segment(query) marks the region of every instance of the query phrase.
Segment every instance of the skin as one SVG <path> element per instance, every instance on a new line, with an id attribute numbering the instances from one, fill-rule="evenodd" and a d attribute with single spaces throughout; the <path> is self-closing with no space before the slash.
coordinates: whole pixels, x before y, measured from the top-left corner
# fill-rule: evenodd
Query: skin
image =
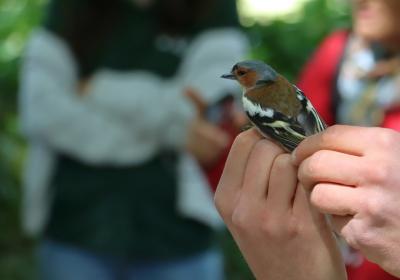
<path id="1" fill-rule="evenodd" d="M 378 42 L 383 45 L 388 49 L 394 51 L 400 51 L 400 19 L 399 15 L 400 11 L 400 1 L 396 0 L 353 0 L 353 28 L 355 33 L 368 42 Z"/>
<path id="2" fill-rule="evenodd" d="M 297 168 L 291 163 L 291 157 L 275 144 L 261 137 L 254 128 L 239 135 L 232 146 L 227 162 L 215 195 L 215 203 L 219 212 L 233 236 L 251 269 L 257 279 L 313 280 L 328 279 L 346 279 L 345 269 L 334 238 L 330 229 L 327 225 L 325 218 L 310 206 L 306 193 L 303 188 L 299 186 L 297 179 Z"/>
<path id="3" fill-rule="evenodd" d="M 187 88 L 184 94 L 187 99 L 191 102 L 196 111 L 196 115 L 189 124 L 185 149 L 194 156 L 200 164 L 205 167 L 211 167 L 219 159 L 221 155 L 227 148 L 230 141 L 230 136 L 216 125 L 206 120 L 205 116 L 205 112 L 207 105 L 205 101 L 201 97 L 200 93 L 191 88 Z"/>
<path id="4" fill-rule="evenodd" d="M 344 126 L 332 126 L 322 133 L 305 139 L 293 153 L 294 164 L 299 165 L 298 178 L 309 194 L 311 202 L 319 211 L 332 215 L 332 224 L 336 231 L 353 247 L 360 250 L 369 260 L 378 264 L 385 270 L 395 276 L 400 276 L 400 213 L 399 209 L 400 193 L 400 134 L 392 130 L 381 128 L 368 128 Z"/>
<path id="5" fill-rule="evenodd" d="M 353 30 L 356 35 L 364 40 L 366 44 L 377 43 L 383 46 L 388 52 L 397 53 L 400 51 L 400 17 L 398 16 L 400 13 L 400 1 L 396 0 L 353 0 Z M 400 57 L 396 55 L 388 59 L 381 60 L 375 65 L 374 69 L 367 74 L 367 77 L 372 79 L 379 78 L 386 75 L 390 75 L 397 72 L 400 67 Z"/>
<path id="6" fill-rule="evenodd" d="M 310 207 L 305 207 L 308 199 L 302 199 L 301 190 L 295 182 L 296 169 L 293 165 L 298 166 L 297 176 L 311 203 L 321 212 L 332 215 L 332 226 L 352 246 L 358 249 L 368 258 L 393 275 L 400 277 L 400 213 L 399 209 L 400 193 L 400 137 L 398 133 L 388 129 L 333 126 L 322 133 L 308 138 L 302 142 L 292 155 L 292 161 L 288 161 L 273 143 L 263 140 L 253 131 L 246 132 L 236 139 L 215 197 L 217 207 L 257 279 L 346 279 L 340 264 L 340 257 L 336 257 L 336 247 L 332 245 L 324 220 Z M 353 0 L 354 32 L 368 43 L 376 42 L 381 44 L 389 51 L 396 52 L 400 50 L 400 0 Z M 379 77 L 393 72 L 400 65 L 397 60 L 379 65 L 370 73 L 371 77 Z M 294 197 L 293 204 L 288 203 L 288 197 Z M 315 252 L 316 248 L 322 251 L 321 255 Z M 313 230 L 292 230 L 308 228 Z M 310 261 L 315 263 L 311 268 Z M 307 244 L 308 251 L 303 247 Z M 302 227 L 306 223 L 309 227 Z"/>

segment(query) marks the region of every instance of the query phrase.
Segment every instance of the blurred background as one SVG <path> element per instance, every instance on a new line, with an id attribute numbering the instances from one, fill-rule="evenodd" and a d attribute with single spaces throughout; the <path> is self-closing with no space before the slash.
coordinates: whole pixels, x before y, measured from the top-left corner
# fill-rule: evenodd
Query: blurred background
<path id="1" fill-rule="evenodd" d="M 31 240 L 23 236 L 20 229 L 19 214 L 21 196 L 20 181 L 20 174 L 25 152 L 25 142 L 19 132 L 16 108 L 17 98 L 19 65 L 27 37 L 32 29 L 40 22 L 44 8 L 47 4 L 47 0 L 0 0 L 0 279 L 4 280 L 31 279 L 34 272 L 34 260 L 32 250 L 35 244 L 35 240 Z M 251 57 L 261 59 L 268 62 L 294 82 L 301 68 L 323 37 L 335 29 L 349 26 L 350 19 L 347 0 L 237 0 L 241 23 L 251 41 Z M 226 256 L 228 279 L 253 279 L 231 239 L 227 234 L 221 237 Z"/>

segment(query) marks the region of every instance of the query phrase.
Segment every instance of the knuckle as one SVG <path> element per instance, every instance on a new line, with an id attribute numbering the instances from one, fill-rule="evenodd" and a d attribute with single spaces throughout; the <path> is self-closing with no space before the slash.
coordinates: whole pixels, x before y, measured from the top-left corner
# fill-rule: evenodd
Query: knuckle
<path id="1" fill-rule="evenodd" d="M 304 162 L 299 166 L 298 171 L 298 181 L 299 179 L 300 183 L 305 184 L 307 179 L 307 172 L 306 170 L 308 169 L 307 164 L 308 163 Z"/>
<path id="2" fill-rule="evenodd" d="M 340 137 L 341 131 L 341 129 L 339 125 L 335 125 L 328 127 L 321 135 L 321 140 L 320 138 L 321 144 L 321 146 L 330 146 L 332 142 L 332 141 L 336 141 L 337 137 Z"/>
<path id="3" fill-rule="evenodd" d="M 374 233 L 372 231 L 368 230 L 362 230 L 364 231 L 359 230 L 357 235 L 355 241 L 360 248 L 362 248 L 369 247 L 367 248 L 375 247 L 376 245 L 376 237 Z"/>
<path id="4" fill-rule="evenodd" d="M 264 153 L 268 154 L 273 153 L 277 154 L 278 153 L 283 153 L 283 150 L 277 145 L 272 142 L 265 139 L 264 139 L 256 143 L 254 150 L 255 150 L 255 153 Z"/>
<path id="5" fill-rule="evenodd" d="M 257 213 L 256 209 L 253 206 L 245 196 L 241 196 L 236 199 L 237 203 L 230 209 L 232 210 L 227 213 L 232 224 L 235 229 L 243 234 L 252 230 L 254 222 L 254 218 Z"/>
<path id="6" fill-rule="evenodd" d="M 380 220 L 380 218 L 384 211 L 384 208 L 382 204 L 380 199 L 374 197 L 370 197 L 367 199 L 363 200 L 361 206 L 364 211 L 365 214 L 371 219 L 376 220 L 374 221 Z"/>
<path id="7" fill-rule="evenodd" d="M 245 231 L 250 229 L 250 225 L 249 218 L 246 211 L 242 211 L 241 207 L 238 207 L 234 209 L 234 210 L 231 217 L 232 224 L 236 230 L 237 230 L 241 232 L 245 232 Z"/>
<path id="8" fill-rule="evenodd" d="M 379 133 L 374 133 L 375 140 L 380 148 L 382 148 L 386 150 L 388 149 L 392 149 L 398 142 L 398 134 L 392 130 L 390 129 L 384 129 L 380 128 L 379 131 Z"/>
<path id="9" fill-rule="evenodd" d="M 264 216 L 260 225 L 260 229 L 263 235 L 267 237 L 272 240 L 290 240 L 294 238 L 299 235 L 301 228 L 298 222 L 292 218 L 289 218 L 283 222 L 279 218 L 279 220 L 271 218 L 272 217 Z"/>
<path id="10" fill-rule="evenodd" d="M 239 147 L 251 145 L 255 140 L 255 132 L 252 130 L 249 130 L 242 132 L 236 136 L 236 137 L 233 143 L 233 146 L 239 146 Z"/>
<path id="11" fill-rule="evenodd" d="M 245 131 L 236 136 L 232 145 L 232 149 L 233 149 L 249 145 L 252 143 L 251 138 L 248 132 L 249 131 Z"/>
<path id="12" fill-rule="evenodd" d="M 380 165 L 373 169 L 369 174 L 370 180 L 375 183 L 380 183 L 385 181 L 389 178 L 390 174 L 389 173 L 389 169 L 384 166 Z"/>
<path id="13" fill-rule="evenodd" d="M 357 238 L 354 237 L 356 236 L 353 231 L 353 233 L 348 233 L 347 231 L 343 230 L 342 231 L 341 235 L 349 246 L 355 249 L 360 249 L 360 243 L 359 243 Z"/>
<path id="14" fill-rule="evenodd" d="M 260 225 L 260 229 L 263 235 L 271 239 L 275 239 L 282 236 L 281 226 L 277 223 L 272 220 L 268 215 L 265 215 L 262 220 Z"/>
<path id="15" fill-rule="evenodd" d="M 372 248 L 377 246 L 377 242 L 379 238 L 380 237 L 376 236 L 375 232 L 361 223 L 356 223 L 358 224 L 353 223 L 353 224 L 343 231 L 343 235 L 347 243 L 352 247 L 356 249 L 367 248 Z"/>
<path id="16" fill-rule="evenodd" d="M 217 188 L 216 192 L 214 196 L 214 201 L 215 207 L 219 214 L 225 222 L 227 222 L 231 220 L 233 209 L 235 207 L 235 203 L 233 199 L 226 195 L 225 192 L 220 189 Z"/>
<path id="17" fill-rule="evenodd" d="M 315 153 L 310 157 L 309 168 L 308 166 L 309 170 L 308 171 L 312 174 L 317 174 L 323 167 L 325 163 L 326 153 L 323 151 L 319 151 Z"/>
<path id="18" fill-rule="evenodd" d="M 301 166 L 301 173 L 304 177 L 311 178 L 319 174 L 322 169 L 324 165 L 324 161 L 325 155 L 324 151 L 318 151 L 308 158 Z"/>
<path id="19" fill-rule="evenodd" d="M 275 144 L 267 140 L 263 139 L 255 143 L 251 152 L 251 154 L 258 158 L 264 158 L 271 161 L 276 158 L 276 156 L 283 152 L 280 147 L 279 147 Z"/>
<path id="20" fill-rule="evenodd" d="M 358 231 L 359 233 L 358 227 L 354 226 L 354 223 L 351 223 L 350 221 L 350 223 L 344 226 L 341 231 L 340 234 L 349 246 L 355 249 L 360 249 L 359 236 Z"/>
<path id="21" fill-rule="evenodd" d="M 323 209 L 326 208 L 329 203 L 329 198 L 325 193 L 325 192 L 324 188 L 317 184 L 313 189 L 310 196 L 310 201 L 312 204 L 313 205 L 319 209 Z"/>
<path id="22" fill-rule="evenodd" d="M 287 170 L 290 165 L 291 167 L 291 159 L 289 154 L 281 154 L 277 156 L 273 164 L 273 169 L 282 174 Z"/>
<path id="23" fill-rule="evenodd" d="M 286 226 L 285 230 L 286 234 L 286 236 L 290 239 L 292 239 L 299 235 L 299 233 L 303 231 L 303 228 L 300 223 L 299 223 L 293 219 L 291 219 Z"/>

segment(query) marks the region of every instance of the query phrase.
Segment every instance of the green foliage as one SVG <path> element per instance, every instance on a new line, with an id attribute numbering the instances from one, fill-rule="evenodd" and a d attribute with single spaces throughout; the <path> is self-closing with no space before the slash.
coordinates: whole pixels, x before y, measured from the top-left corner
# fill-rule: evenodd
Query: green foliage
<path id="1" fill-rule="evenodd" d="M 41 11 L 44 1 L 42 0 L 0 0 L 0 101 L 0 119 L 3 120 L 4 116 L 15 111 L 15 94 L 17 87 L 17 76 L 19 58 L 23 49 L 26 38 L 32 27 L 38 23 L 41 15 Z"/>
<path id="2" fill-rule="evenodd" d="M 255 279 L 251 272 L 243 257 L 229 232 L 225 232 L 221 237 L 221 242 L 224 253 L 225 260 L 225 264 L 226 278 L 229 280 L 248 280 Z"/>
<path id="3" fill-rule="evenodd" d="M 338 1 L 326 0 L 317 0 L 307 2 L 299 14 L 294 14 L 287 18 L 279 19 L 275 20 L 264 26 L 257 24 L 247 29 L 252 43 L 252 57 L 263 60 L 268 63 L 278 71 L 283 74 L 291 80 L 294 81 L 302 67 L 322 39 L 333 30 L 340 28 L 348 28 L 350 25 L 350 17 L 345 5 L 340 6 Z"/>
<path id="4" fill-rule="evenodd" d="M 18 122 L 16 109 L 17 99 L 19 64 L 27 36 L 32 29 L 40 20 L 46 0 L 0 0 L 0 279 L 11 280 L 33 279 L 34 270 L 33 259 L 31 254 L 33 243 L 22 235 L 19 224 L 21 195 L 20 182 L 21 167 L 24 157 L 24 142 L 18 130 Z M 289 22 L 287 18 L 272 20 L 266 25 L 256 25 L 246 28 L 252 41 L 252 56 L 267 62 L 290 79 L 294 80 L 300 69 L 317 45 L 332 29 L 349 26 L 349 15 L 333 5 L 331 0 L 310 0 L 299 15 L 292 15 Z M 233 280 L 253 279 L 247 267 L 229 234 L 224 234 L 221 239 L 227 259 L 227 265 L 228 279 Z"/>
<path id="5" fill-rule="evenodd" d="M 0 279 L 13 280 L 32 279 L 33 269 L 31 253 L 32 242 L 23 236 L 20 229 L 20 204 L 21 200 L 20 173 L 24 155 L 24 143 L 18 131 L 16 112 L 16 94 L 18 86 L 18 71 L 21 54 L 27 37 L 33 26 L 37 25 L 42 12 L 43 0 L 0 0 Z"/>

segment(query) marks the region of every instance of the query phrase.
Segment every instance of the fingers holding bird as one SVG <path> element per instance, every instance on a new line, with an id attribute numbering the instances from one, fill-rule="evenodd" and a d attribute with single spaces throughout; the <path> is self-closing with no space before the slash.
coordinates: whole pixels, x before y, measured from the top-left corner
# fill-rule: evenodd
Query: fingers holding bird
<path id="1" fill-rule="evenodd" d="M 367 148 L 370 144 L 370 141 L 374 141 L 376 135 L 375 128 L 366 128 L 342 125 L 336 125 L 329 127 L 323 132 L 308 137 L 301 142 L 298 147 L 294 150 L 292 155 L 294 164 L 298 165 L 305 159 L 312 155 L 316 152 L 322 150 L 330 150 L 357 156 L 361 156 L 364 155 Z"/>
<path id="2" fill-rule="evenodd" d="M 232 147 L 229 155 L 215 195 L 215 202 L 218 210 L 228 226 L 234 227 L 253 222 L 257 222 L 257 214 L 265 213 L 272 219 L 281 220 L 282 214 L 292 213 L 294 197 L 298 186 L 297 181 L 297 168 L 293 165 L 289 154 L 285 153 L 283 149 L 271 141 L 264 139 L 254 128 L 240 134 L 236 139 Z"/>
<path id="3" fill-rule="evenodd" d="M 254 129 L 250 129 L 238 135 L 233 143 L 217 188 L 215 194 L 215 204 L 220 214 L 229 227 L 231 225 L 232 215 L 233 212 L 241 192 L 247 166 L 249 159 L 254 147 L 262 138 L 258 132 Z"/>
<path id="4" fill-rule="evenodd" d="M 194 156 L 203 167 L 211 167 L 219 159 L 222 153 L 226 151 L 231 140 L 230 135 L 215 124 L 207 120 L 205 113 L 208 105 L 199 92 L 192 88 L 188 88 L 184 91 L 184 95 L 191 104 L 196 113 L 194 117 L 189 124 L 186 143 L 186 150 Z"/>
<path id="5" fill-rule="evenodd" d="M 341 279 L 344 274 L 339 253 L 331 254 L 332 251 L 336 252 L 334 239 L 322 215 L 312 209 L 304 190 L 297 181 L 297 167 L 293 165 L 290 155 L 272 141 L 265 139 L 254 128 L 240 134 L 236 139 L 232 147 L 222 176 L 215 195 L 216 206 L 257 279 Z M 299 261 L 306 267 L 314 267 L 317 262 L 319 268 L 312 277 L 301 274 L 302 266 L 298 266 Z M 328 265 L 322 263 L 328 259 Z M 334 274 L 334 278 L 325 276 Z M 286 269 L 293 266 L 293 270 Z M 308 258 L 303 258 L 306 253 Z M 313 218 L 319 216 L 318 220 Z"/>
<path id="6" fill-rule="evenodd" d="M 361 157 L 328 150 L 321 150 L 316 152 L 302 162 L 299 167 L 298 173 L 298 177 L 303 186 L 308 190 L 310 190 L 319 182 L 331 182 L 343 185 L 351 186 L 355 186 L 359 185 L 365 173 L 369 171 L 370 167 L 364 164 L 364 159 Z"/>
<path id="7" fill-rule="evenodd" d="M 276 215 L 280 216 L 287 213 L 287 211 L 292 210 L 295 195 L 298 187 L 297 180 L 297 169 L 291 162 L 290 155 L 286 153 L 277 156 L 271 169 L 271 173 L 269 179 L 268 195 L 267 199 L 267 203 L 270 209 L 273 209 Z"/>
<path id="8" fill-rule="evenodd" d="M 277 160 L 284 151 L 278 146 L 270 141 L 265 139 L 262 139 L 254 145 L 249 157 L 244 176 L 243 180 L 242 195 L 248 197 L 252 199 L 256 198 L 264 201 L 267 197 L 268 193 L 269 183 L 274 167 L 279 160 Z"/>

